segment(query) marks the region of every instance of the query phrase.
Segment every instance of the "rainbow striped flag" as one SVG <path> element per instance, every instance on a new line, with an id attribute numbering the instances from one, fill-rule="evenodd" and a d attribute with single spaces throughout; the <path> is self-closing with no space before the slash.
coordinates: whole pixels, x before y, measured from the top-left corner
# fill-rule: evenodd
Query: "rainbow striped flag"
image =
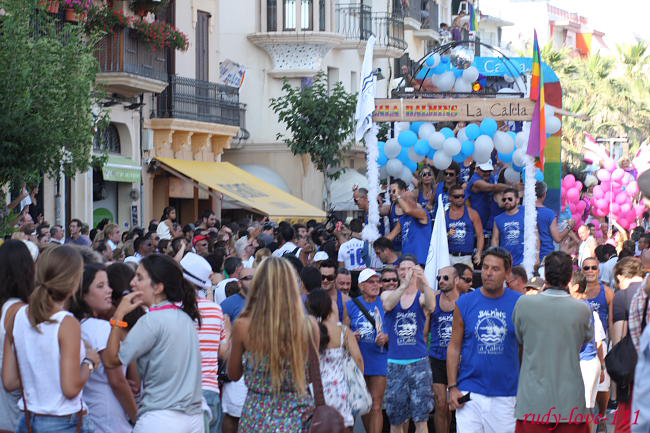
<path id="1" fill-rule="evenodd" d="M 536 102 L 534 109 L 531 128 L 527 150 L 527 154 L 539 159 L 539 166 L 543 171 L 544 163 L 544 152 L 546 145 L 546 128 L 544 84 L 543 73 L 541 65 L 541 58 L 536 30 L 534 30 L 534 37 L 532 73 L 530 99 Z"/>
<path id="2" fill-rule="evenodd" d="M 478 18 L 473 4 L 469 2 L 469 17 L 470 15 L 469 22 L 470 26 L 469 30 L 474 32 L 478 31 Z"/>

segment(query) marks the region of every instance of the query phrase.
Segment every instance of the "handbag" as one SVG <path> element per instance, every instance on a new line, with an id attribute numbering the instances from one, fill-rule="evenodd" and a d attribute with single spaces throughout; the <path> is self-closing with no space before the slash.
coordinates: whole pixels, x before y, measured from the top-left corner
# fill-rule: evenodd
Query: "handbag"
<path id="1" fill-rule="evenodd" d="M 320 373 L 320 366 L 316 350 L 310 337 L 308 344 L 309 348 L 309 354 L 308 369 L 313 388 L 314 397 L 316 406 L 310 420 L 309 433 L 346 433 L 343 416 L 334 408 L 326 405 L 323 392 L 323 388 Z"/>
<path id="2" fill-rule="evenodd" d="M 619 391 L 618 401 L 629 401 L 631 386 L 634 380 L 634 373 L 638 358 L 638 355 L 631 338 L 626 321 L 626 335 L 615 345 L 612 348 L 605 358 L 606 369 L 610 376 L 616 383 Z M 649 297 L 645 303 L 643 312 L 641 328 L 643 330 L 646 325 L 646 319 Z"/>
<path id="3" fill-rule="evenodd" d="M 343 364 L 343 373 L 344 379 L 348 386 L 348 399 L 354 414 L 364 415 L 368 413 L 372 406 L 372 398 L 367 388 L 363 373 L 359 368 L 350 353 L 347 344 L 347 339 L 345 335 L 347 327 L 343 326 L 341 333 L 341 345 L 345 350 L 345 354 Z"/>

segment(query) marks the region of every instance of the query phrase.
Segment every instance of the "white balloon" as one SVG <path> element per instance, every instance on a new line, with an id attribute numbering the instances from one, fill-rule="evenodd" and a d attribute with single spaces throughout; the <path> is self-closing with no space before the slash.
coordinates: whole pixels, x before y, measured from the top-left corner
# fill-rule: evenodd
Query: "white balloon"
<path id="1" fill-rule="evenodd" d="M 438 66 L 440 62 L 440 54 L 438 53 L 436 53 L 431 56 L 431 57 L 433 61 L 433 65 L 429 67 L 432 68 L 434 68 Z"/>
<path id="2" fill-rule="evenodd" d="M 516 134 L 516 138 L 515 143 L 518 148 L 522 148 L 523 146 L 527 146 L 527 145 L 529 138 L 529 134 L 526 134 L 528 133 L 522 131 Z"/>
<path id="3" fill-rule="evenodd" d="M 524 150 L 522 149 L 517 149 L 513 154 L 513 158 L 512 162 L 518 166 L 520 166 L 520 167 L 525 165 L 525 161 L 526 154 Z"/>
<path id="4" fill-rule="evenodd" d="M 506 87 L 501 89 L 497 91 L 497 98 L 508 98 L 512 97 L 512 94 L 519 93 L 514 89 Z"/>
<path id="5" fill-rule="evenodd" d="M 399 133 L 403 131 L 411 129 L 410 128 L 410 123 L 408 122 L 397 122 L 396 121 L 394 131 L 395 129 L 395 137 L 399 136 Z"/>
<path id="6" fill-rule="evenodd" d="M 560 119 L 554 115 L 550 116 L 546 115 L 546 132 L 551 135 L 556 133 L 561 129 L 562 123 Z"/>
<path id="7" fill-rule="evenodd" d="M 507 74 L 503 76 L 504 80 L 508 83 L 513 83 L 515 81 L 513 77 L 511 75 Z"/>
<path id="8" fill-rule="evenodd" d="M 436 150 L 440 150 L 446 138 L 442 133 L 438 132 L 433 132 L 433 133 L 429 135 L 428 139 L 430 147 Z"/>
<path id="9" fill-rule="evenodd" d="M 419 155 L 416 153 L 415 152 L 414 147 L 410 147 L 408 150 L 408 154 L 410 159 L 415 162 L 421 162 L 425 157 L 425 155 Z"/>
<path id="10" fill-rule="evenodd" d="M 444 152 L 436 152 L 433 158 L 433 164 L 436 168 L 440 170 L 444 170 L 448 168 L 452 162 L 452 158 Z"/>
<path id="11" fill-rule="evenodd" d="M 379 178 L 382 179 L 386 179 L 388 176 L 387 169 L 386 171 L 386 166 L 381 166 L 379 169 Z"/>
<path id="12" fill-rule="evenodd" d="M 504 173 L 504 177 L 507 182 L 513 184 L 519 183 L 520 181 L 520 174 L 515 170 L 511 167 L 507 167 Z"/>
<path id="13" fill-rule="evenodd" d="M 384 148 L 384 152 L 389 159 L 397 157 L 401 151 L 401 146 L 399 143 L 397 138 L 391 138 L 386 141 Z"/>
<path id="14" fill-rule="evenodd" d="M 469 139 L 466 134 L 466 128 L 464 127 L 458 130 L 457 136 L 458 140 L 462 143 L 465 141 L 469 140 Z"/>
<path id="15" fill-rule="evenodd" d="M 452 157 L 460 153 L 461 149 L 461 142 L 456 138 L 452 137 L 445 140 L 442 148 L 445 153 L 451 157 Z"/>
<path id="16" fill-rule="evenodd" d="M 426 122 L 420 126 L 420 128 L 418 132 L 420 140 L 421 139 L 428 137 L 431 133 L 435 132 L 435 128 L 433 124 L 430 122 Z"/>
<path id="17" fill-rule="evenodd" d="M 462 78 L 457 78 L 454 85 L 454 90 L 457 92 L 470 93 L 472 90 L 472 83 L 467 81 Z"/>
<path id="18" fill-rule="evenodd" d="M 489 161 L 491 157 L 491 152 L 479 151 L 478 153 L 475 149 L 475 152 L 473 156 L 473 158 L 477 164 L 481 164 L 485 163 Z"/>
<path id="19" fill-rule="evenodd" d="M 507 154 L 511 153 L 514 149 L 515 145 L 513 140 L 510 134 L 501 131 L 497 131 L 494 136 L 494 145 L 498 152 L 502 153 Z"/>
<path id="20" fill-rule="evenodd" d="M 486 155 L 490 156 L 494 148 L 494 144 L 492 138 L 486 135 L 480 135 L 475 141 L 475 154 Z"/>
<path id="21" fill-rule="evenodd" d="M 399 176 L 396 177 L 398 177 L 408 184 L 410 184 L 410 183 L 413 178 L 412 174 L 410 170 L 407 166 L 403 166 L 402 170 Z"/>
<path id="22" fill-rule="evenodd" d="M 397 159 L 389 159 L 385 166 L 387 172 L 389 176 L 394 177 L 398 177 L 401 175 L 403 167 L 404 167 L 401 161 Z"/>
<path id="23" fill-rule="evenodd" d="M 441 92 L 445 92 L 450 91 L 453 87 L 455 83 L 455 73 L 451 71 L 447 71 L 442 74 L 441 73 L 437 81 L 436 85 Z"/>
<path id="24" fill-rule="evenodd" d="M 545 112 L 546 116 L 548 116 L 555 115 L 555 112 L 556 108 L 548 104 L 545 104 Z"/>
<path id="25" fill-rule="evenodd" d="M 479 73 L 478 69 L 474 66 L 470 66 L 470 67 L 464 70 L 462 76 L 463 80 L 467 82 L 471 83 L 475 82 L 478 78 L 479 77 Z"/>

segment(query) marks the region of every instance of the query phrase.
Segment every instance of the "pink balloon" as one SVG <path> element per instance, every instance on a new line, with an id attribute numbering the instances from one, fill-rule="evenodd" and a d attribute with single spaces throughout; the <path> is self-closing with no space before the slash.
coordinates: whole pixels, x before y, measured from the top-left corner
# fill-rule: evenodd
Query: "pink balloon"
<path id="1" fill-rule="evenodd" d="M 611 187 L 611 182 L 609 181 L 604 181 L 603 183 L 602 181 L 600 185 L 604 192 L 605 191 L 609 191 Z"/>
<path id="2" fill-rule="evenodd" d="M 599 169 L 596 175 L 599 180 L 603 182 L 608 182 L 611 178 L 609 171 L 608 171 L 605 169 Z"/>
<path id="3" fill-rule="evenodd" d="M 620 181 L 623 177 L 625 173 L 623 169 L 619 168 L 617 168 L 612 172 L 611 177 L 611 179 L 614 181 Z"/>
<path id="4" fill-rule="evenodd" d="M 583 213 L 587 205 L 587 203 L 581 200 L 576 205 L 577 210 L 581 213 Z"/>
<path id="5" fill-rule="evenodd" d="M 634 207 L 635 211 L 637 217 L 641 217 L 644 212 L 645 212 L 646 208 L 646 207 L 643 203 L 639 203 L 641 204 L 638 204 Z"/>
<path id="6" fill-rule="evenodd" d="M 599 220 L 595 219 L 593 221 L 592 219 L 592 224 L 593 224 L 595 229 L 599 229 L 601 226 L 601 224 Z"/>
<path id="7" fill-rule="evenodd" d="M 575 202 L 579 200 L 579 192 L 578 190 L 574 188 L 570 188 L 567 192 L 567 201 L 571 202 Z"/>
<path id="8" fill-rule="evenodd" d="M 610 158 L 608 158 L 603 161 L 603 166 L 607 171 L 612 172 L 616 167 L 616 163 Z"/>
<path id="9" fill-rule="evenodd" d="M 583 186 L 582 182 L 578 181 L 576 181 L 575 184 L 574 188 L 578 188 L 576 189 L 580 192 L 582 190 Z"/>
<path id="10" fill-rule="evenodd" d="M 620 211 L 620 206 L 617 202 L 613 202 L 610 206 L 610 208 L 611 212 L 615 215 L 619 215 Z"/>
<path id="11" fill-rule="evenodd" d="M 601 198 L 604 196 L 604 192 L 601 186 L 600 185 L 596 185 L 593 189 L 593 198 L 597 198 L 595 199 Z"/>
<path id="12" fill-rule="evenodd" d="M 596 230 L 595 233 L 595 238 L 597 239 L 601 239 L 603 236 L 603 234 L 601 230 Z"/>
<path id="13" fill-rule="evenodd" d="M 626 190 L 626 191 L 629 195 L 634 196 L 638 194 L 639 190 L 638 183 L 635 181 L 633 180 L 627 185 Z"/>
<path id="14" fill-rule="evenodd" d="M 611 187 L 612 191 L 617 192 L 621 190 L 621 188 L 622 184 L 618 181 L 612 181 L 611 183 Z"/>
<path id="15" fill-rule="evenodd" d="M 626 173 L 626 174 L 621 180 L 621 184 L 625 186 L 627 186 L 631 181 L 632 180 L 630 175 Z"/>
<path id="16" fill-rule="evenodd" d="M 596 200 L 596 206 L 601 209 L 605 209 L 608 207 L 609 203 L 609 201 L 604 198 L 603 198 Z"/>
<path id="17" fill-rule="evenodd" d="M 620 206 L 621 212 L 625 213 L 627 214 L 631 209 L 631 205 L 629 203 L 625 203 Z"/>
<path id="18" fill-rule="evenodd" d="M 576 180 L 574 176 L 570 174 L 563 179 L 563 180 L 562 184 L 568 189 L 572 188 L 575 184 Z"/>
<path id="19" fill-rule="evenodd" d="M 626 193 L 621 192 L 617 194 L 616 198 L 616 202 L 621 205 L 626 202 L 627 202 L 629 198 Z"/>

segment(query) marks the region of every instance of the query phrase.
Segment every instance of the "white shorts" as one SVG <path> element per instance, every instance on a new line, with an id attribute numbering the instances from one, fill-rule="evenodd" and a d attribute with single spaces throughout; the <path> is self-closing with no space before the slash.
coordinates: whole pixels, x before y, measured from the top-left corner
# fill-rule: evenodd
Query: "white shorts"
<path id="1" fill-rule="evenodd" d="M 240 418 L 247 393 L 247 388 L 244 381 L 243 375 L 238 381 L 224 384 L 222 395 L 222 407 L 224 413 L 236 418 Z"/>
<path id="2" fill-rule="evenodd" d="M 204 421 L 202 413 L 191 415 L 186 414 L 183 412 L 175 410 L 157 410 L 147 412 L 140 416 L 134 428 L 133 433 L 158 433 L 162 432 L 175 433 L 204 433 Z"/>
<path id="3" fill-rule="evenodd" d="M 596 357 L 590 360 L 581 360 L 580 365 L 585 391 L 585 400 L 587 408 L 594 408 L 597 394 L 601 368 L 599 359 Z"/>
<path id="4" fill-rule="evenodd" d="M 456 410 L 457 433 L 514 433 L 516 424 L 515 413 L 515 409 L 516 397 L 491 397 L 471 392 L 471 400 L 464 404 L 462 408 Z M 460 391 L 464 396 L 467 391 Z"/>

